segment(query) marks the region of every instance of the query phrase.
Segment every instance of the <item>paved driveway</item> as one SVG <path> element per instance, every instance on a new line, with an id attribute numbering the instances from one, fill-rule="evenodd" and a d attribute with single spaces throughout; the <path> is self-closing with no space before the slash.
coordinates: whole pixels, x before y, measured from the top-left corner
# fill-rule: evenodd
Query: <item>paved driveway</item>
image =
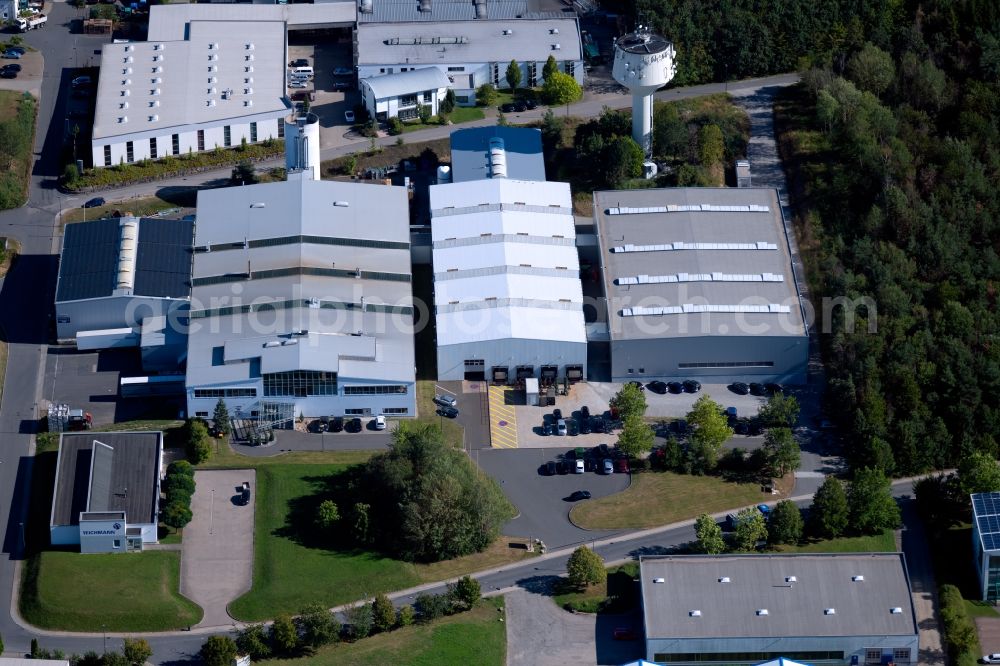
<path id="1" fill-rule="evenodd" d="M 550 548 L 586 542 L 618 533 L 617 531 L 590 531 L 574 526 L 568 519 L 569 510 L 575 505 L 565 499 L 575 490 L 589 490 L 597 498 L 620 492 L 629 486 L 629 474 L 601 475 L 591 472 L 580 475 L 574 474 L 543 476 L 539 474 L 539 466 L 550 460 L 556 460 L 565 453 L 565 449 L 536 449 L 514 450 L 478 450 L 473 453 L 482 469 L 498 482 L 507 497 L 519 509 L 520 515 L 506 524 L 503 529 L 505 535 L 541 539 Z"/>
<path id="2" fill-rule="evenodd" d="M 197 486 L 192 502 L 193 521 L 183 531 L 181 574 L 181 592 L 203 608 L 204 616 L 199 626 L 223 626 L 233 623 L 226 606 L 251 588 L 254 534 L 254 500 L 256 496 L 255 472 L 251 470 L 210 470 L 196 472 L 195 479 Z M 244 506 L 237 504 L 238 488 L 245 481 L 249 481 L 251 488 L 251 504 Z"/>
<path id="3" fill-rule="evenodd" d="M 643 641 L 613 641 L 612 636 L 615 626 L 636 626 L 637 618 L 570 613 L 557 607 L 550 597 L 525 589 L 519 589 L 506 594 L 507 666 L 562 666 L 566 664 L 622 664 L 643 656 Z"/>

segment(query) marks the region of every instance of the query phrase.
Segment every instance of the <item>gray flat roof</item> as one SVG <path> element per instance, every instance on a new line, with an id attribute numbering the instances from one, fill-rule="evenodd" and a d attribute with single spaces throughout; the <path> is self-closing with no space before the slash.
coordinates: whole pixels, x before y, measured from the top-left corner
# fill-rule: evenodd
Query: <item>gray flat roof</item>
<path id="1" fill-rule="evenodd" d="M 643 557 L 639 561 L 647 640 L 666 638 L 734 638 L 898 635 L 910 636 L 918 633 L 905 561 L 901 553 L 844 554 L 740 555 Z"/>
<path id="2" fill-rule="evenodd" d="M 506 158 L 507 178 L 513 180 L 545 181 L 546 177 L 540 129 L 503 126 L 487 126 L 456 130 L 451 135 L 452 181 L 457 182 L 481 180 L 489 177 L 490 154 L 490 140 L 496 138 L 502 139 Z"/>
<path id="3" fill-rule="evenodd" d="M 611 339 L 618 340 L 735 335 L 802 336 L 806 333 L 776 190 L 763 188 L 667 188 L 658 189 L 594 192 L 594 213 L 600 247 Z M 636 308 L 667 308 L 652 311 Z M 668 308 L 681 308 L 679 314 Z"/>
<path id="4" fill-rule="evenodd" d="M 124 511 L 132 523 L 154 522 L 159 489 L 159 456 L 162 444 L 162 432 L 83 432 L 61 434 L 51 517 L 51 526 L 78 525 L 81 512 L 91 509 L 97 512 L 113 512 Z M 97 447 L 102 453 L 94 460 L 95 441 L 101 443 Z M 98 483 L 92 484 L 92 475 Z M 103 455 L 112 450 L 112 455 Z"/>
<path id="5" fill-rule="evenodd" d="M 576 17 L 562 18 L 519 18 L 492 20 L 429 22 L 360 23 L 357 30 L 357 42 L 358 64 L 362 66 L 407 64 L 412 65 L 426 64 L 508 62 L 513 58 L 521 62 L 543 62 L 552 54 L 557 61 L 578 61 L 582 59 L 582 47 Z"/>
<path id="6" fill-rule="evenodd" d="M 65 227 L 57 287 L 57 302 L 112 296 L 117 282 L 121 223 L 124 218 L 109 218 L 70 224 Z M 193 221 L 139 218 L 135 268 L 135 275 L 132 295 L 184 299 L 190 296 L 191 250 L 194 236 Z"/>
<path id="7" fill-rule="evenodd" d="M 199 192 L 191 328 L 188 340 L 187 383 L 189 387 L 245 382 L 262 373 L 299 369 L 336 371 L 345 378 L 409 382 L 414 380 L 411 267 L 407 194 L 403 187 L 312 180 L 293 173 L 288 181 Z M 307 335 L 292 336 L 296 331 L 308 331 Z"/>
<path id="8" fill-rule="evenodd" d="M 285 68 L 274 63 L 285 63 L 285 24 L 280 21 L 203 20 L 191 22 L 184 36 L 173 41 L 159 40 L 106 44 L 103 48 L 93 131 L 93 140 L 148 133 L 153 136 L 175 133 L 179 128 L 218 124 L 222 121 L 239 118 L 265 118 L 284 113 L 291 107 L 285 98 Z M 160 146 L 163 155 L 170 146 Z"/>

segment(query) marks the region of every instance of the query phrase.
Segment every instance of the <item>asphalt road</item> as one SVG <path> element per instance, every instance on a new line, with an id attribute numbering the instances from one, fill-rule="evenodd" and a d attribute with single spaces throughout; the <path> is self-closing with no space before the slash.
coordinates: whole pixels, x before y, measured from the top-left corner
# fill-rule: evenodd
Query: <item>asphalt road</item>
<path id="1" fill-rule="evenodd" d="M 78 206 L 92 195 L 68 196 L 58 192 L 57 181 L 69 81 L 75 74 L 73 68 L 97 63 L 95 51 L 107 38 L 70 34 L 67 27 L 79 11 L 63 3 L 52 4 L 46 29 L 26 33 L 24 41 L 43 52 L 46 64 L 38 95 L 40 99 L 34 164 L 29 185 L 29 204 L 19 209 L 0 212 L 0 234 L 19 240 L 23 252 L 0 286 L 0 326 L 10 347 L 0 416 L 0 531 L 3 535 L 3 556 L 0 560 L 0 590 L 10 599 L 23 549 L 21 534 L 27 506 L 33 448 L 31 436 L 36 430 L 47 349 L 49 318 L 54 292 L 58 246 L 55 223 L 62 209 Z M 31 639 L 38 637 L 43 647 L 78 653 L 104 649 L 103 635 L 75 635 L 31 630 L 19 624 L 9 612 L 0 614 L 0 631 L 8 654 L 27 653 Z M 147 636 L 154 651 L 153 662 L 163 664 L 184 663 L 193 660 L 208 630 Z M 716 84 L 667 91 L 657 96 L 662 99 L 678 99 L 723 91 L 789 84 L 797 79 L 795 73 L 738 83 Z M 199 185 L 228 177 L 227 170 L 115 190 L 103 195 L 111 200 L 149 195 L 164 187 Z M 662 548 L 662 544 L 690 539 L 690 528 L 679 528 L 645 540 L 613 543 L 600 547 L 603 555 L 615 559 L 645 548 Z M 558 574 L 563 570 L 566 554 L 537 563 L 540 567 L 483 576 L 483 583 L 501 588 L 536 575 Z M 606 95 L 568 107 L 567 112 L 579 116 L 598 115 L 603 106 L 627 107 L 631 100 L 623 95 Z M 367 148 L 367 141 L 357 141 L 322 151 L 323 160 Z M 448 136 L 451 128 L 443 127 L 410 134 L 407 140 L 415 142 Z M 513 122 L 525 122 L 542 117 L 540 111 L 514 115 Z M 108 636 L 108 648 L 120 646 L 116 637 Z M 381 143 L 394 143 L 395 137 L 387 137 Z M 491 118 L 477 124 L 490 124 Z"/>

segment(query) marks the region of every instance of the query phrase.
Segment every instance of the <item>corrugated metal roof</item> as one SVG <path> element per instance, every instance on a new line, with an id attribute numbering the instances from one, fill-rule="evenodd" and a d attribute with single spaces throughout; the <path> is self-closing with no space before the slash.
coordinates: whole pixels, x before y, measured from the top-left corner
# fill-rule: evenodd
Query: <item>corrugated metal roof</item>
<path id="1" fill-rule="evenodd" d="M 411 65 L 460 63 L 467 64 L 499 62 L 506 63 L 515 58 L 519 62 L 545 62 L 550 54 L 559 62 L 571 61 L 576 62 L 583 59 L 578 23 L 575 17 L 535 19 L 531 18 L 465 21 L 378 23 L 360 23 L 357 30 L 358 66 L 407 64 Z"/>
<path id="2" fill-rule="evenodd" d="M 366 85 L 370 88 L 375 99 L 384 99 L 402 96 L 430 90 L 449 87 L 450 83 L 447 76 L 438 67 L 428 67 L 398 73 L 361 79 L 361 84 Z"/>
<path id="3" fill-rule="evenodd" d="M 451 136 L 452 180 L 456 182 L 486 179 L 490 173 L 489 164 L 490 139 L 502 139 L 505 153 L 507 178 L 517 180 L 545 181 L 546 176 L 540 129 L 503 126 L 488 126 L 455 130 Z"/>
<path id="4" fill-rule="evenodd" d="M 417 0 L 373 0 L 373 13 L 358 12 L 358 23 L 384 23 L 418 21 L 465 21 L 477 19 L 476 6 L 472 0 L 433 0 L 429 3 L 430 11 L 420 11 L 420 5 Z M 486 3 L 487 19 L 513 18 L 526 14 L 528 10 L 526 0 L 490 0 Z"/>
<path id="5" fill-rule="evenodd" d="M 432 186 L 430 190 L 435 287 L 436 333 L 439 346 L 509 338 L 586 342 L 578 255 L 572 241 L 575 237 L 569 184 L 493 178 Z M 505 239 L 555 238 L 568 243 L 551 245 L 531 242 L 494 241 L 494 233 Z M 459 245 L 462 238 L 477 242 Z"/>

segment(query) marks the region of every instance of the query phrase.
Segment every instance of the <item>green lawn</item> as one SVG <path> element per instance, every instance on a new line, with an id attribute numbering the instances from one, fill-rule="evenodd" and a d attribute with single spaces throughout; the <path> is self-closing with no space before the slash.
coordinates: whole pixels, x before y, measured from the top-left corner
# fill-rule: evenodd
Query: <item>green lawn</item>
<path id="1" fill-rule="evenodd" d="M 631 486 L 623 492 L 597 500 L 580 503 L 572 509 L 570 516 L 576 524 L 589 529 L 608 529 L 653 527 L 692 518 L 704 513 L 716 513 L 727 509 L 754 504 L 773 497 L 763 495 L 758 484 L 728 482 L 718 477 L 683 475 L 670 472 L 647 472 L 633 475 Z"/>
<path id="2" fill-rule="evenodd" d="M 458 124 L 483 119 L 485 116 L 483 109 L 479 107 L 455 107 L 449 118 L 453 124 Z M 403 133 L 407 133 L 424 129 L 440 126 L 435 116 L 429 123 L 425 124 L 418 121 L 403 122 Z"/>
<path id="3" fill-rule="evenodd" d="M 813 541 L 797 546 L 790 546 L 784 545 L 776 547 L 778 551 L 788 553 L 840 553 L 863 552 L 896 552 L 897 549 L 893 530 L 885 530 L 880 535 L 849 537 L 843 537 L 834 539 Z"/>
<path id="4" fill-rule="evenodd" d="M 583 590 L 576 589 L 565 579 L 558 580 L 552 600 L 559 606 L 568 610 L 593 613 L 603 612 L 616 614 L 626 612 L 636 605 L 638 600 L 636 579 L 639 574 L 638 562 L 630 562 L 619 566 L 607 569 L 608 574 L 607 583 L 589 586 Z"/>
<path id="5" fill-rule="evenodd" d="M 201 608 L 179 594 L 180 552 L 156 551 L 132 554 L 102 554 L 84 555 L 74 552 L 51 552 L 34 555 L 26 564 L 20 602 L 20 612 L 26 620 L 37 627 L 73 631 L 98 632 L 102 630 L 137 632 L 175 630 L 197 623 L 202 615 Z"/>
<path id="6" fill-rule="evenodd" d="M 484 552 L 443 562 L 417 565 L 366 551 L 350 549 L 336 550 L 336 543 L 317 541 L 315 530 L 309 522 L 316 506 L 326 496 L 330 476 L 346 470 L 349 464 L 271 464 L 257 466 L 257 487 L 255 537 L 254 583 L 250 592 L 233 602 L 229 611 L 239 619 L 249 621 L 269 619 L 282 612 L 295 613 L 308 602 L 318 601 L 330 607 L 383 592 L 389 592 L 499 566 L 531 557 L 516 539 L 501 538 Z"/>
<path id="7" fill-rule="evenodd" d="M 374 664 L 405 664 L 409 666 L 437 666 L 443 664 L 475 664 L 479 666 L 501 666 L 505 664 L 506 642 L 505 624 L 502 620 L 503 597 L 484 600 L 473 610 L 441 619 L 427 625 L 416 625 L 377 635 L 352 643 L 337 644 L 323 648 L 307 659 L 310 666 L 366 666 Z M 261 664 L 297 666 L 306 662 L 301 659 L 267 660 Z"/>

